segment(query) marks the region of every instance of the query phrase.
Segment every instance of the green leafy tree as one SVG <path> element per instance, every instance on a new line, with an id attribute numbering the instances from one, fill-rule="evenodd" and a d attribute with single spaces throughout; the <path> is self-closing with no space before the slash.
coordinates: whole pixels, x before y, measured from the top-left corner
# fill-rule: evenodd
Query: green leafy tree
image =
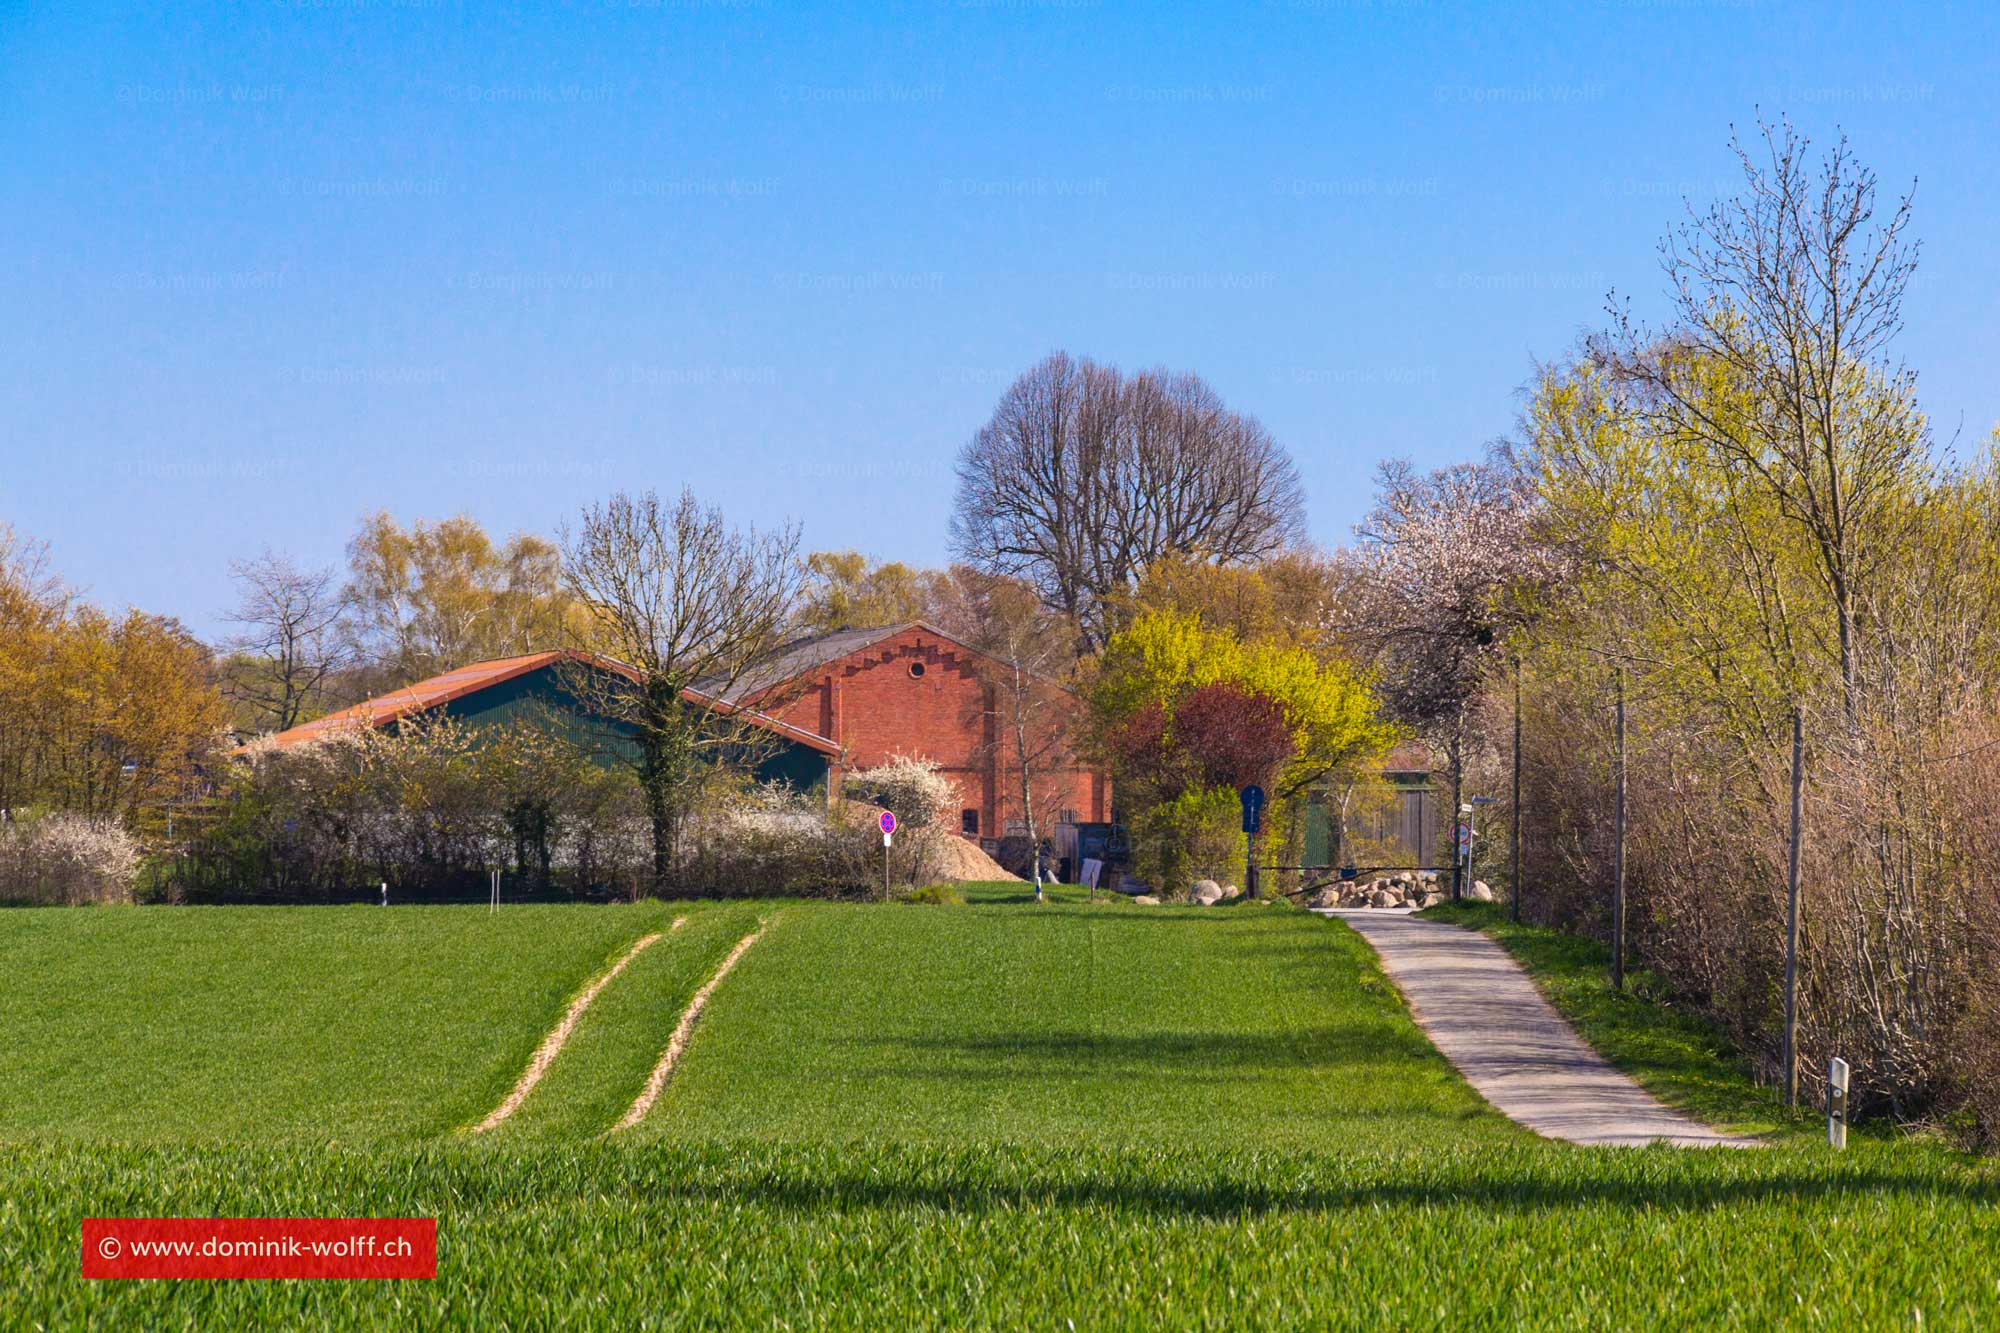
<path id="1" fill-rule="evenodd" d="M 1266 776 L 1273 813 L 1292 820 L 1306 791 L 1374 761 L 1398 735 L 1366 680 L 1342 659 L 1321 657 L 1295 643 L 1246 642 L 1229 629 L 1212 628 L 1197 616 L 1165 610 L 1146 613 L 1112 636 L 1098 664 L 1090 695 L 1090 729 L 1096 750 L 1109 763 L 1134 814 L 1141 872 L 1167 891 L 1177 893 L 1191 863 L 1214 872 L 1236 860 L 1243 842 L 1235 824 L 1235 784 Z M 1218 860 L 1224 842 L 1235 850 Z"/>

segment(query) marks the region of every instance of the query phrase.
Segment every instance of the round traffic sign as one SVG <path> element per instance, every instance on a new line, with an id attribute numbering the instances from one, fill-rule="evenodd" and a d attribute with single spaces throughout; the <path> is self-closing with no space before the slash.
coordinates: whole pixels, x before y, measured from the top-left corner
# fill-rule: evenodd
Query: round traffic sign
<path id="1" fill-rule="evenodd" d="M 886 835 L 893 833 L 898 825 L 895 815 L 891 812 L 886 810 L 880 816 L 878 822 L 882 832 Z"/>

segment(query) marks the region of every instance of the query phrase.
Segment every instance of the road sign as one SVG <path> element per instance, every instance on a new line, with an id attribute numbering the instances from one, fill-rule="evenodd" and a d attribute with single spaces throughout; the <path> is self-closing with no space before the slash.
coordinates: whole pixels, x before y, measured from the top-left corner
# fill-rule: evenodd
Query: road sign
<path id="1" fill-rule="evenodd" d="M 1242 831 L 1246 833 L 1256 833 L 1261 831 L 1261 813 L 1266 798 L 1264 790 L 1260 785 L 1252 784 L 1240 789 L 1239 794 L 1242 810 Z"/>
<path id="2" fill-rule="evenodd" d="M 1457 847 L 1461 853 L 1468 852 L 1471 848 L 1473 837 L 1471 827 L 1467 824 L 1462 823 L 1457 825 L 1456 834 Z"/>
<path id="3" fill-rule="evenodd" d="M 893 834 L 897 827 L 897 821 L 895 816 L 892 812 L 884 810 L 877 821 L 884 836 Z"/>

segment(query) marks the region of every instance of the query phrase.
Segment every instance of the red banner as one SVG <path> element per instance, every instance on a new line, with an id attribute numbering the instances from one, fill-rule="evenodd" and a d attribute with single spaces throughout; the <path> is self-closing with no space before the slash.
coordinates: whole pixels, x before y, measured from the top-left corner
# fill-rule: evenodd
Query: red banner
<path id="1" fill-rule="evenodd" d="M 178 1278 L 187 1279 L 367 1279 L 436 1277 L 436 1218 L 86 1218 L 82 1223 L 81 1277 L 88 1279 Z"/>

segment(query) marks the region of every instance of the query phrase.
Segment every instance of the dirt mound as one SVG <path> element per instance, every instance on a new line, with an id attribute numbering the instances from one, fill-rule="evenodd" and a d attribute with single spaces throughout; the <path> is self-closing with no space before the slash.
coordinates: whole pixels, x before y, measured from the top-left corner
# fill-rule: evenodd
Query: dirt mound
<path id="1" fill-rule="evenodd" d="M 1019 877 L 1008 872 L 989 856 L 975 843 L 963 837 L 947 836 L 941 839 L 940 859 L 943 866 L 940 873 L 943 878 L 956 881 L 984 881 L 1021 882 Z"/>

